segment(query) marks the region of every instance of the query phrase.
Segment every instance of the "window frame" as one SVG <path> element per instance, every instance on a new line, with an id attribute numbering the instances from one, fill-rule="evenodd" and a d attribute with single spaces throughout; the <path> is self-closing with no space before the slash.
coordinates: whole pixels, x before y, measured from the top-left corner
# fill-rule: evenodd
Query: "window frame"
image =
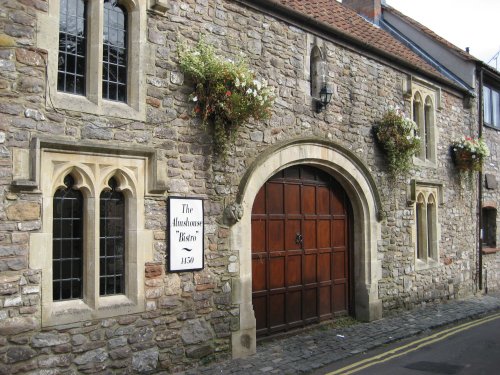
<path id="1" fill-rule="evenodd" d="M 483 87 L 483 119 L 484 125 L 488 127 L 493 129 L 500 130 L 500 90 L 490 85 L 485 84 Z M 495 93 L 497 98 L 495 107 L 494 103 L 494 99 Z M 489 111 L 489 120 L 487 116 L 486 107 Z M 496 117 L 494 116 L 496 112 Z M 494 122 L 496 118 L 496 123 Z"/>
<path id="2" fill-rule="evenodd" d="M 102 75 L 104 0 L 87 1 L 87 19 L 86 78 L 86 95 L 79 95 L 58 91 L 57 86 L 59 38 L 53 38 L 54 33 L 59 36 L 59 16 L 60 0 L 52 0 L 47 15 L 41 14 L 38 23 L 37 47 L 47 50 L 47 69 L 46 106 L 55 108 L 128 119 L 139 120 L 145 120 L 146 116 L 145 88 L 144 81 L 146 58 L 146 46 L 143 42 L 146 38 L 147 21 L 146 16 L 147 0 L 118 0 L 118 3 L 128 11 L 127 27 L 128 31 L 127 50 L 127 102 L 121 102 L 103 99 L 102 94 Z M 95 77 L 101 77 L 101 79 L 92 79 Z"/>
<path id="3" fill-rule="evenodd" d="M 82 299 L 84 278 L 83 275 L 84 253 L 84 238 L 83 234 L 84 220 L 84 198 L 82 193 L 78 189 L 74 189 L 74 178 L 69 174 L 64 178 L 65 188 L 60 187 L 55 191 L 52 204 L 53 210 L 53 239 L 52 243 L 53 271 L 53 276 L 52 280 L 53 286 L 53 300 L 57 300 Z M 70 261 L 71 263 L 69 279 L 63 277 L 63 261 Z M 71 286 L 71 297 L 63 297 L 62 287 L 64 282 L 69 282 Z M 70 217 L 64 215 L 64 206 L 71 201 L 71 213 Z M 71 255 L 69 258 L 62 254 L 68 252 L 67 248 L 64 250 L 64 241 L 70 241 L 70 251 Z M 71 221 L 70 230 L 71 234 L 67 236 L 64 235 L 63 225 L 68 226 L 67 221 Z M 74 297 L 74 283 L 78 283 L 79 287 L 79 291 L 78 296 Z M 55 262 L 60 262 L 60 271 L 57 275 L 54 268 Z M 56 287 L 56 283 L 59 284 L 59 297 L 55 298 L 54 290 Z M 79 260 L 78 273 L 74 269 L 74 264 L 77 259 Z M 62 214 L 55 216 L 56 207 L 60 208 Z M 56 241 L 59 251 L 59 255 L 57 258 L 55 249 Z M 57 220 L 61 230 L 58 232 L 55 227 Z M 79 231 L 79 238 L 75 238 L 75 228 L 77 228 L 77 234 Z M 78 204 L 76 210 L 74 203 L 76 200 Z M 72 179 L 65 183 L 67 178 Z M 75 242 L 78 244 L 75 251 Z M 77 220 L 77 226 L 74 225 Z"/>
<path id="4" fill-rule="evenodd" d="M 144 202 L 147 183 L 146 176 L 148 169 L 148 156 L 128 155 L 118 157 L 114 154 L 77 151 L 42 149 L 40 153 L 40 168 L 45 172 L 40 175 L 40 184 L 44 205 L 42 213 L 42 227 L 39 233 L 30 233 L 30 268 L 42 269 L 42 326 L 50 326 L 134 313 L 145 311 L 144 268 L 145 262 L 152 261 L 153 247 L 153 232 L 145 230 Z M 52 273 L 53 197 L 58 188 L 64 186 L 64 179 L 69 173 L 75 180 L 75 187 L 82 192 L 84 204 L 84 232 L 83 298 L 77 299 L 54 301 L 52 294 Z M 100 296 L 99 289 L 99 195 L 104 190 L 109 189 L 108 182 L 112 176 L 118 180 L 118 189 L 124 194 L 126 235 L 125 242 L 125 294 Z"/>
<path id="5" fill-rule="evenodd" d="M 100 296 L 104 296 L 120 294 L 126 294 L 123 282 L 126 277 L 125 268 L 126 261 L 125 257 L 126 241 L 126 231 L 127 227 L 125 217 L 125 213 L 127 209 L 126 199 L 123 193 L 118 189 L 118 185 L 114 176 L 107 182 L 109 187 L 100 192 L 99 201 L 99 274 L 100 280 L 99 282 Z M 120 208 L 119 217 L 109 217 L 109 209 L 110 205 L 115 205 L 112 211 L 116 214 L 117 208 Z M 121 239 L 124 248 L 120 254 L 116 254 L 117 250 L 116 241 Z M 111 278 L 115 279 L 112 286 L 113 292 L 108 292 L 108 282 L 103 283 L 103 279 L 105 281 Z M 104 270 L 110 263 L 111 258 L 114 267 L 112 271 Z M 119 284 L 116 280 L 118 275 L 123 280 Z M 122 225 L 112 225 L 111 223 L 120 221 Z M 122 202 L 122 207 L 117 206 L 115 202 Z M 121 266 L 117 267 L 117 259 L 121 262 Z M 102 268 L 103 263 L 107 266 Z M 116 272 L 118 267 L 120 272 Z M 111 242 L 112 246 L 108 246 Z M 111 249 L 108 253 L 109 247 Z"/>
<path id="6" fill-rule="evenodd" d="M 433 168 L 437 168 L 437 156 L 438 132 L 436 124 L 436 112 L 437 94 L 435 90 L 414 83 L 412 84 L 411 107 L 411 117 L 417 124 L 419 131 L 419 135 L 421 140 L 419 153 L 413 157 L 414 165 Z"/>
<path id="7" fill-rule="evenodd" d="M 438 206 L 442 199 L 442 187 L 435 184 L 424 185 L 413 182 L 412 191 L 414 197 L 414 226 L 413 235 L 415 266 L 416 270 L 421 270 L 440 266 L 440 252 L 439 247 L 440 235 L 439 212 Z"/>
<path id="8" fill-rule="evenodd" d="M 483 206 L 481 211 L 482 217 L 482 246 L 488 248 L 497 248 L 497 211 L 496 207 L 489 205 Z"/>
<path id="9" fill-rule="evenodd" d="M 74 1 L 75 9 L 75 14 L 64 13 L 66 17 L 62 19 L 63 12 L 60 12 L 60 17 L 58 39 L 58 61 L 57 84 L 57 88 L 59 92 L 64 92 L 69 94 L 85 96 L 86 90 L 86 79 L 87 53 L 86 53 L 88 41 L 87 36 L 88 31 L 87 26 L 87 12 L 88 6 L 85 0 L 64 0 L 68 6 L 69 2 Z M 67 25 L 70 20 L 76 20 L 76 26 L 79 20 L 83 20 L 83 36 L 78 36 L 78 25 L 74 35 L 70 30 L 66 29 L 63 33 L 65 39 L 64 48 L 61 48 L 61 24 L 63 21 Z M 68 41 L 72 36 L 76 41 L 76 49 L 74 53 L 68 51 Z M 73 72 L 68 71 L 68 57 L 75 57 Z M 74 80 L 74 86 L 71 91 L 67 82 L 68 77 Z M 78 40 L 85 41 L 82 43 L 83 55 L 78 54 L 80 44 Z M 79 70 L 78 58 L 83 59 L 83 68 Z M 79 91 L 77 83 L 78 77 L 82 78 L 81 88 Z M 63 62 L 64 70 L 60 70 L 59 64 L 62 58 Z M 81 11 L 79 4 L 82 4 L 83 8 L 82 14 L 78 14 L 78 11 Z M 60 76 L 63 76 L 63 82 L 60 81 Z M 63 89 L 59 89 L 62 84 Z"/>

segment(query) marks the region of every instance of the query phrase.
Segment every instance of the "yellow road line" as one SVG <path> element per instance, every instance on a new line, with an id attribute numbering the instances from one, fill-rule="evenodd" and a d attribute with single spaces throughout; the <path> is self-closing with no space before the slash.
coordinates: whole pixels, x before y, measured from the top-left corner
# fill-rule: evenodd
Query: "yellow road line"
<path id="1" fill-rule="evenodd" d="M 486 317 L 441 331 L 434 334 L 412 342 L 372 357 L 357 362 L 342 368 L 326 374 L 324 375 L 337 375 L 341 374 L 346 375 L 351 374 L 376 364 L 385 362 L 389 360 L 406 354 L 426 346 L 444 339 L 452 335 L 490 321 L 500 318 L 500 313 L 496 313 L 496 314 Z M 409 349 L 403 352 L 400 351 L 407 349 L 408 347 Z M 417 345 L 416 347 L 410 348 L 410 347 Z"/>

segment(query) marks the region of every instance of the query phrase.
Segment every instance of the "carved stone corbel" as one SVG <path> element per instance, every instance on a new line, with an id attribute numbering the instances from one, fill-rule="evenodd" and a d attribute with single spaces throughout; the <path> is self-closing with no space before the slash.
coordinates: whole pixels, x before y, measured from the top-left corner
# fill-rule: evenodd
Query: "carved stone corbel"
<path id="1" fill-rule="evenodd" d="M 236 202 L 235 202 L 231 204 L 230 204 L 225 208 L 224 213 L 224 220 L 225 224 L 230 225 L 232 225 L 240 221 L 243 216 L 244 211 L 242 205 Z"/>

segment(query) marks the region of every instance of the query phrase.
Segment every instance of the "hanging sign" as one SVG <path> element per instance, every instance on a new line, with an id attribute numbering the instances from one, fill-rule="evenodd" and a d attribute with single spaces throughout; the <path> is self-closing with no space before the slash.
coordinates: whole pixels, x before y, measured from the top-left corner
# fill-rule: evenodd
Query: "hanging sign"
<path id="1" fill-rule="evenodd" d="M 204 220 L 203 199 L 191 198 L 169 197 L 169 243 L 168 266 L 170 272 L 178 272 L 200 270 L 204 268 Z"/>

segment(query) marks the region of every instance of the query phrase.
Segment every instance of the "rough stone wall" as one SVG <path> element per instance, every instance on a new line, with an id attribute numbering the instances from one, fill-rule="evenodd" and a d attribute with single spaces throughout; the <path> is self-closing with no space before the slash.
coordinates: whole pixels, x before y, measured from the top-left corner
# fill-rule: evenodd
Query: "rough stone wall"
<path id="1" fill-rule="evenodd" d="M 238 329 L 239 309 L 231 300 L 231 281 L 238 278 L 238 253 L 229 247 L 228 229 L 221 223 L 224 206 L 234 201 L 240 181 L 249 165 L 268 147 L 281 141 L 311 136 L 332 140 L 352 150 L 370 169 L 380 190 L 385 214 L 377 253 L 382 265 L 379 293 L 386 311 L 400 307 L 410 307 L 424 302 L 459 297 L 474 292 L 475 252 L 475 195 L 456 178 L 447 147 L 456 135 L 467 132 L 474 123 L 475 113 L 463 108 L 461 98 L 443 90 L 443 108 L 436 112 L 436 124 L 439 130 L 438 169 L 416 169 L 408 176 L 391 180 L 387 175 L 383 157 L 372 140 L 371 127 L 390 105 L 399 105 L 410 113 L 410 102 L 403 99 L 401 83 L 407 74 L 331 42 L 325 43 L 330 82 L 337 86 L 332 105 L 318 115 L 310 98 L 305 67 L 309 36 L 299 28 L 246 8 L 233 1 L 188 0 L 183 2 L 170 2 L 166 16 L 149 13 L 147 31 L 152 63 L 145 73 L 147 88 L 147 120 L 143 122 L 57 110 L 45 105 L 45 51 L 35 49 L 37 13 L 47 11 L 47 2 L 42 0 L 5 0 L 0 10 L 0 230 L 0 373 L 27 373 L 46 370 L 50 373 L 140 373 L 154 371 L 176 371 L 219 357 L 230 356 L 230 333 Z M 27 192 L 13 187 L 13 148 L 28 149 L 30 140 L 37 135 L 53 135 L 77 142 L 83 140 L 119 146 L 144 145 L 156 148 L 168 167 L 167 194 L 205 197 L 205 271 L 178 274 L 166 273 L 164 268 L 168 237 L 166 200 L 162 197 L 145 197 L 146 228 L 154 232 L 154 262 L 143 265 L 146 278 L 146 313 L 85 322 L 64 327 L 40 328 L 40 270 L 31 270 L 28 265 L 29 233 L 40 229 L 40 196 L 37 191 Z M 242 127 L 226 161 L 212 159 L 210 137 L 197 119 L 192 117 L 192 104 L 188 103 L 190 84 L 179 71 L 176 51 L 178 42 L 194 43 L 201 33 L 227 57 L 244 52 L 254 70 L 277 88 L 277 98 L 271 119 L 261 123 L 251 121 Z M 414 223 L 413 208 L 407 205 L 407 187 L 411 178 L 439 180 L 444 184 L 444 205 L 439 207 L 441 267 L 415 272 L 412 233 Z"/>
<path id="2" fill-rule="evenodd" d="M 499 147 L 500 141 L 500 132 L 492 128 L 485 127 L 483 131 L 483 136 L 489 147 L 490 151 L 490 155 L 484 164 L 483 171 L 484 174 L 492 174 L 498 183 L 500 183 L 500 173 L 499 169 L 500 155 L 500 151 Z M 500 252 L 483 253 L 483 260 L 484 268 L 488 270 L 483 276 L 483 284 L 490 290 L 498 290 L 500 287 Z M 496 225 L 496 249 L 500 248 L 500 216 L 498 213 L 500 198 L 500 187 L 493 189 L 487 187 L 483 178 L 483 206 L 493 207 L 497 210 Z"/>
<path id="3" fill-rule="evenodd" d="M 407 194 L 404 190 L 405 180 L 398 179 L 400 189 L 392 189 L 390 184 L 386 185 L 382 194 L 388 198 L 388 212 L 387 225 L 383 234 L 383 245 L 379 250 L 383 257 L 383 278 L 380 284 L 380 295 L 384 302 L 384 308 L 403 307 L 412 307 L 426 301 L 436 301 L 460 297 L 474 292 L 475 265 L 476 211 L 476 190 L 474 185 L 468 183 L 466 176 L 460 176 L 454 167 L 450 155 L 449 146 L 455 138 L 474 129 L 474 114 L 464 109 L 461 99 L 444 93 L 443 98 L 442 109 L 436 111 L 436 124 L 438 132 L 437 169 L 421 169 L 414 170 L 412 179 L 438 181 L 443 184 L 443 204 L 438 205 L 438 219 L 441 234 L 439 243 L 440 267 L 416 271 L 414 266 L 415 246 L 411 238 L 414 225 L 414 207 L 406 204 Z"/>

